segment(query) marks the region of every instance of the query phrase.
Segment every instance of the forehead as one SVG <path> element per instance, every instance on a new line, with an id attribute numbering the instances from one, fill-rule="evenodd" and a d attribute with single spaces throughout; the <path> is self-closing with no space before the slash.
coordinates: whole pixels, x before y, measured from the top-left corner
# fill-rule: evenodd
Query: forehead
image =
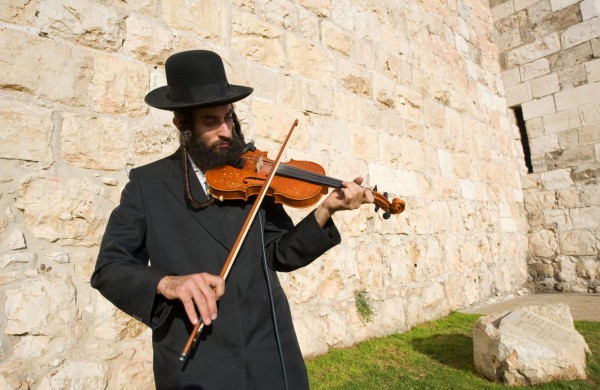
<path id="1" fill-rule="evenodd" d="M 225 105 L 217 106 L 213 107 L 196 109 L 193 112 L 194 118 L 199 119 L 199 118 L 216 117 L 221 117 L 225 116 L 229 114 L 233 111 L 233 107 L 230 103 Z"/>

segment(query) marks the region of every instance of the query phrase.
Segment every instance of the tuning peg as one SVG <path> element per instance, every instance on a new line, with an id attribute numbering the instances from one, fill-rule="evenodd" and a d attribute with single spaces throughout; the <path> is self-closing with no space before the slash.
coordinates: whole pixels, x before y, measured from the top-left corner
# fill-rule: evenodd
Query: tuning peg
<path id="1" fill-rule="evenodd" d="M 384 212 L 383 214 L 383 218 L 387 220 L 388 219 L 392 216 L 391 215 L 389 212 Z"/>

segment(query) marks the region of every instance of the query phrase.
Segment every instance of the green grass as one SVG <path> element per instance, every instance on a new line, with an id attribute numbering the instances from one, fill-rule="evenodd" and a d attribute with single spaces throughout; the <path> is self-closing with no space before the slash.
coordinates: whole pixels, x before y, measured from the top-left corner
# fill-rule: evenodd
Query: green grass
<path id="1" fill-rule="evenodd" d="M 324 355 L 306 360 L 312 390 L 373 389 L 470 389 L 508 389 L 508 386 L 493 383 L 477 373 L 473 362 L 472 335 L 473 325 L 479 316 L 458 313 L 454 313 L 449 316 L 439 320 L 420 325 L 405 333 L 367 341 L 346 349 L 335 349 Z M 537 389 L 600 389 L 600 322 L 575 321 L 576 329 L 582 334 L 592 351 L 587 357 L 587 380 L 571 381 L 559 381 L 531 387 Z"/>

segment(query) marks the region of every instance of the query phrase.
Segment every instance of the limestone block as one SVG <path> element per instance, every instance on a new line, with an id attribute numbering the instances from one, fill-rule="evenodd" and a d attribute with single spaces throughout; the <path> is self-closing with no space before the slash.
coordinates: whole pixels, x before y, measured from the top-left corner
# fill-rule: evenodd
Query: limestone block
<path id="1" fill-rule="evenodd" d="M 397 166 L 400 164 L 407 170 L 411 170 L 419 172 L 425 172 L 425 155 L 422 143 L 418 141 L 408 138 L 389 137 L 384 134 L 380 135 L 380 146 L 382 161 L 388 164 Z"/>
<path id="2" fill-rule="evenodd" d="M 75 289 L 68 275 L 42 275 L 16 289 L 10 289 L 6 291 L 6 299 L 4 303 L 4 309 L 7 321 L 4 330 L 5 335 L 19 335 L 23 334 L 36 335 L 43 335 L 52 337 L 64 334 L 74 325 L 77 313 L 77 306 L 75 302 Z"/>
<path id="3" fill-rule="evenodd" d="M 48 162 L 52 161 L 52 153 L 51 140 L 53 127 L 52 122 L 52 111 L 44 108 L 13 101 L 0 100 L 0 126 L 3 130 L 0 134 L 0 157 L 5 158 Z"/>
<path id="4" fill-rule="evenodd" d="M 132 10 L 137 13 L 151 17 L 157 17 L 159 14 L 159 8 L 157 3 L 153 0 L 113 0 L 105 3 L 112 5 L 124 6 L 127 10 Z"/>
<path id="5" fill-rule="evenodd" d="M 18 340 L 13 349 L 12 356 L 25 359 L 32 358 L 38 358 L 47 352 L 48 346 L 51 340 L 51 338 L 47 336 L 21 336 Z"/>
<path id="6" fill-rule="evenodd" d="M 162 6 L 162 16 L 167 25 L 173 29 L 186 31 L 198 36 L 198 38 L 205 39 L 220 45 L 224 45 L 228 34 L 228 8 L 222 6 L 221 0 L 166 0 L 161 2 Z"/>
<path id="7" fill-rule="evenodd" d="M 335 77 L 335 64 L 332 53 L 323 48 L 305 40 L 299 38 L 292 34 L 286 35 L 288 65 L 291 71 L 311 79 L 319 81 L 327 85 L 333 85 Z"/>
<path id="8" fill-rule="evenodd" d="M 129 145 L 130 129 L 126 121 L 111 117 L 83 116 L 78 114 L 64 113 L 63 118 L 61 138 L 61 158 L 79 167 L 91 169 L 117 170 L 125 168 L 129 158 Z"/>
<path id="9" fill-rule="evenodd" d="M 476 370 L 491 380 L 502 382 L 509 385 L 535 385 L 555 380 L 585 379 L 586 353 L 591 352 L 584 339 L 574 328 L 573 321 L 568 305 L 560 303 L 546 306 L 526 306 L 510 312 L 498 313 L 483 317 L 476 322 L 473 332 L 474 355 Z"/>
<path id="10" fill-rule="evenodd" d="M 520 73 L 519 67 L 515 67 L 513 68 L 502 72 L 502 79 L 505 86 L 505 87 L 509 87 L 514 86 L 520 83 L 521 82 Z"/>
<path id="11" fill-rule="evenodd" d="M 570 176 L 570 171 L 566 169 L 560 169 L 547 172 L 541 173 L 541 179 L 545 189 L 550 190 L 554 190 L 566 188 L 573 186 L 573 181 Z"/>
<path id="12" fill-rule="evenodd" d="M 268 23 L 263 21 L 254 15 L 245 13 L 238 13 L 233 20 L 232 26 L 231 41 L 232 46 L 242 55 L 252 60 L 272 67 L 281 68 L 285 66 L 286 62 L 286 57 L 283 46 L 282 37 L 282 33 L 279 29 Z"/>
<path id="13" fill-rule="evenodd" d="M 600 207 L 584 207 L 586 208 L 574 209 L 570 210 L 570 216 L 574 228 L 591 229 L 598 228 L 598 221 L 600 221 Z"/>
<path id="14" fill-rule="evenodd" d="M 517 105 L 527 102 L 532 100 L 533 96 L 531 87 L 531 83 L 527 82 L 528 83 L 520 83 L 516 85 L 506 88 L 506 97 L 507 105 L 511 107 Z"/>
<path id="15" fill-rule="evenodd" d="M 558 133 L 558 142 L 560 150 L 568 150 L 579 145 L 579 139 L 578 130 L 568 130 L 570 131 L 565 131 Z M 544 168 L 547 169 L 549 168 Z"/>
<path id="16" fill-rule="evenodd" d="M 593 18 L 568 28 L 561 34 L 561 42 L 564 50 L 600 36 L 600 18 Z"/>
<path id="17" fill-rule="evenodd" d="M 588 185 L 580 188 L 579 193 L 580 198 L 582 207 L 591 206 L 600 206 L 600 186 L 596 185 Z"/>
<path id="18" fill-rule="evenodd" d="M 530 63 L 524 64 L 520 67 L 521 71 L 521 77 L 524 82 L 531 79 L 536 78 L 549 73 L 550 71 L 550 66 L 549 61 L 545 58 L 541 58 Z"/>
<path id="19" fill-rule="evenodd" d="M 583 105 L 579 107 L 579 113 L 581 117 L 581 123 L 584 125 L 596 123 L 600 122 L 600 103 L 594 103 L 590 103 Z"/>
<path id="20" fill-rule="evenodd" d="M 525 196 L 524 201 L 525 210 L 529 212 L 541 211 L 554 208 L 556 205 L 556 199 L 553 191 L 528 191 Z"/>
<path id="21" fill-rule="evenodd" d="M 68 388 L 87 389 L 99 389 L 108 388 L 108 384 L 110 377 L 109 371 L 105 364 L 91 361 L 81 360 L 82 361 L 66 362 L 53 371 L 47 376 L 42 378 L 35 388 L 38 389 L 64 389 Z"/>
<path id="22" fill-rule="evenodd" d="M 559 239 L 562 254 L 575 256 L 590 256 L 596 254 L 596 241 L 595 236 L 591 231 L 578 229 L 579 230 L 572 230 L 561 232 L 559 234 Z"/>
<path id="23" fill-rule="evenodd" d="M 523 111 L 523 116 L 525 120 L 527 120 L 538 117 L 546 115 L 551 114 L 557 111 L 554 100 L 553 96 L 547 96 L 542 98 L 523 103 L 522 107 Z"/>
<path id="24" fill-rule="evenodd" d="M 270 24 L 279 26 L 288 30 L 295 30 L 299 23 L 298 12 L 293 1 L 288 0 L 266 0 L 261 2 L 261 14 Z"/>
<path id="25" fill-rule="evenodd" d="M 530 138 L 530 148 L 532 157 L 538 157 L 543 155 L 549 152 L 555 151 L 560 149 L 559 139 L 556 134 L 549 134 L 547 135 L 541 136 L 533 138 L 534 137 Z M 539 171 L 535 168 L 534 166 L 534 171 Z"/>
<path id="26" fill-rule="evenodd" d="M 594 282 L 600 279 L 600 268 L 598 267 L 597 260 L 595 253 L 593 255 L 588 257 L 580 258 L 576 265 L 576 275 L 580 278 L 585 280 Z"/>
<path id="27" fill-rule="evenodd" d="M 23 218 L 25 225 L 35 237 L 51 242 L 57 242 L 63 245 L 86 246 L 94 246 L 99 244 L 107 218 L 114 205 L 110 203 L 106 191 L 102 185 L 95 183 L 87 178 L 76 177 L 52 176 L 29 177 L 22 182 L 16 202 L 16 206 L 23 211 Z"/>
<path id="28" fill-rule="evenodd" d="M 585 64 L 585 68 L 587 73 L 587 78 L 589 83 L 592 83 L 600 81 L 600 59 L 597 59 L 590 61 Z"/>
<path id="29" fill-rule="evenodd" d="M 26 25 L 31 26 L 35 24 L 36 20 L 36 12 L 39 5 L 39 1 L 15 0 L 8 0 L 3 3 L 3 7 L 0 8 L 0 20 L 10 23 L 21 25 Z"/>
<path id="30" fill-rule="evenodd" d="M 528 63 L 557 52 L 561 49 L 560 45 L 560 41 L 558 33 L 551 33 L 534 41 L 533 43 L 527 44 L 511 50 L 506 53 L 506 59 L 509 67 L 511 67 Z"/>
<path id="31" fill-rule="evenodd" d="M 0 88 L 25 92 L 75 106 L 85 106 L 88 94 L 91 65 L 91 58 L 84 54 L 83 50 L 78 49 L 58 40 L 54 41 L 35 36 L 31 36 L 15 30 L 2 30 L 0 37 L 0 58 L 10 58 L 10 61 L 0 61 Z M 41 113 L 46 111 L 40 109 Z"/>
<path id="32" fill-rule="evenodd" d="M 368 73 L 364 67 L 358 66 L 348 61 L 340 61 L 338 63 L 337 76 L 342 87 L 353 93 L 361 96 L 370 97 L 372 93 L 372 82 Z"/>
<path id="33" fill-rule="evenodd" d="M 311 41 L 318 41 L 320 36 L 320 22 L 318 17 L 313 13 L 303 8 L 299 8 L 299 29 L 302 34 L 302 36 Z"/>
<path id="34" fill-rule="evenodd" d="M 108 7 L 92 2 L 83 2 L 75 0 L 47 0 L 40 3 L 39 12 L 39 23 L 41 32 L 51 36 L 57 36 L 102 50 L 116 50 L 120 42 L 119 19 L 116 9 Z"/>
<path id="35" fill-rule="evenodd" d="M 331 16 L 331 11 L 332 5 L 331 1 L 327 0 L 298 0 L 297 3 L 302 6 L 314 13 L 318 16 L 323 17 L 327 17 Z"/>
<path id="36" fill-rule="evenodd" d="M 577 188 L 566 188 L 568 189 L 563 189 L 556 191 L 556 197 L 558 202 L 558 206 L 562 209 L 568 209 L 575 208 L 579 207 L 579 194 L 580 190 Z"/>
<path id="37" fill-rule="evenodd" d="M 600 0 L 583 0 L 580 4 L 580 8 L 582 16 L 582 20 L 586 20 L 590 19 L 594 17 L 600 16 Z"/>
<path id="38" fill-rule="evenodd" d="M 576 109 L 569 109 L 543 116 L 544 132 L 546 134 L 551 134 L 561 132 L 568 130 L 579 128 L 581 125 L 581 119 L 579 113 Z"/>
<path id="39" fill-rule="evenodd" d="M 309 81 L 304 84 L 303 92 L 301 98 L 303 101 L 297 108 L 302 108 L 307 111 L 321 115 L 333 115 L 333 101 L 334 101 L 332 88 L 315 81 Z M 295 94 L 299 93 L 296 89 Z"/>
<path id="40" fill-rule="evenodd" d="M 558 74 L 554 73 L 541 77 L 531 80 L 531 88 L 533 96 L 537 98 L 549 95 L 559 91 L 560 90 Z"/>
<path id="41" fill-rule="evenodd" d="M 491 9 L 492 15 L 494 21 L 497 21 L 510 15 L 514 13 L 515 11 L 514 5 L 513 1 L 506 1 L 496 6 Z"/>
<path id="42" fill-rule="evenodd" d="M 346 56 L 350 56 L 350 43 L 351 39 L 348 33 L 329 21 L 325 20 L 321 23 L 322 35 L 322 40 L 325 45 L 338 52 Z"/>
<path id="43" fill-rule="evenodd" d="M 514 0 L 514 3 L 515 11 L 519 11 L 524 9 L 536 3 L 538 3 L 539 0 Z"/>
<path id="44" fill-rule="evenodd" d="M 126 34 L 123 44 L 123 51 L 129 53 L 146 62 L 163 64 L 166 59 L 172 52 L 172 36 L 167 27 L 153 23 L 135 14 L 131 14 L 125 21 Z M 145 88 L 146 84 L 141 85 Z"/>
<path id="45" fill-rule="evenodd" d="M 569 6 L 578 2 L 580 0 L 550 0 L 551 6 L 552 11 L 557 11 L 561 9 Z"/>
<path id="46" fill-rule="evenodd" d="M 93 109 L 98 112 L 104 112 L 114 114 L 125 113 L 132 117 L 139 117 L 144 115 L 148 111 L 148 107 L 144 102 L 144 97 L 148 91 L 149 79 L 149 74 L 148 70 L 144 64 L 128 60 L 125 60 L 117 56 L 107 55 L 95 59 L 93 80 L 92 105 Z"/>
<path id="47" fill-rule="evenodd" d="M 548 258 L 553 257 L 556 253 L 558 249 L 558 242 L 553 232 L 549 230 L 539 230 L 534 232 L 529 235 L 530 243 L 529 241 L 529 246 L 532 256 L 537 257 L 543 257 Z"/>
<path id="48" fill-rule="evenodd" d="M 142 124 L 135 130 L 133 150 L 133 162 L 135 166 L 143 165 L 167 156 L 175 152 L 179 146 L 179 132 L 174 126 L 162 127 Z M 105 182 L 106 185 L 110 184 Z"/>

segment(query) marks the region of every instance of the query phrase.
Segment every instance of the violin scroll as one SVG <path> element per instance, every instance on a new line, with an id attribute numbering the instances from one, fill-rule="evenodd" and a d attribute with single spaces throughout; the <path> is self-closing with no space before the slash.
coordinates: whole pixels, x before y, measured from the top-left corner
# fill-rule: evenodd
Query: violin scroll
<path id="1" fill-rule="evenodd" d="M 375 207 L 375 211 L 378 211 L 380 208 L 384 211 L 383 216 L 384 219 L 389 219 L 392 214 L 398 214 L 402 213 L 405 209 L 405 203 L 402 199 L 394 198 L 391 203 L 388 199 L 388 194 L 386 193 L 381 194 L 376 191 L 377 187 L 375 185 L 373 192 Z"/>

